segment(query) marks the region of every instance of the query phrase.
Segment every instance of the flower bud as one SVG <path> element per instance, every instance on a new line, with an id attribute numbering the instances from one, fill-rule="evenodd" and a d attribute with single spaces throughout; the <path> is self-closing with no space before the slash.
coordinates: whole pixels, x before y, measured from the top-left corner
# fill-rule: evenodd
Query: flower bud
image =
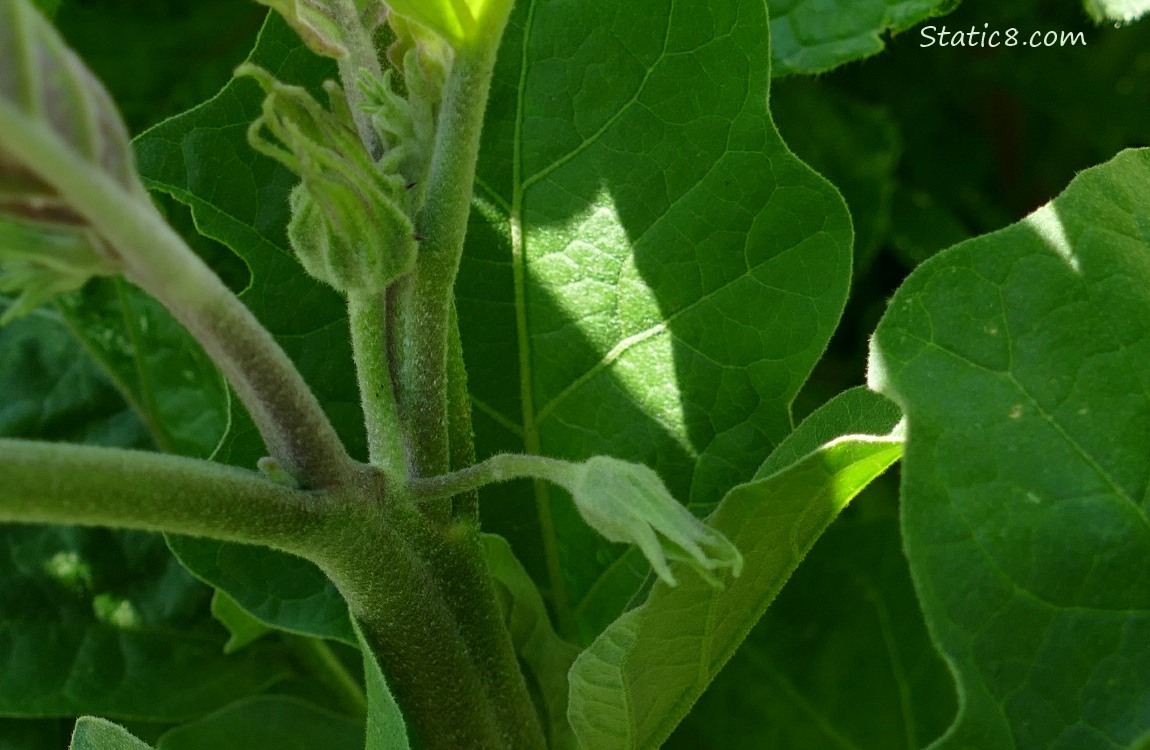
<path id="1" fill-rule="evenodd" d="M 578 510 L 585 521 L 608 540 L 638 545 L 659 577 L 670 586 L 678 585 L 667 560 L 683 561 L 713 586 L 722 585 L 713 572 L 726 568 L 736 577 L 741 573 L 743 559 L 737 548 L 724 536 L 698 519 L 674 499 L 658 475 L 648 467 L 605 456 L 597 456 L 575 468 L 568 486 Z"/>
<path id="2" fill-rule="evenodd" d="M 303 88 L 284 85 L 258 67 L 244 64 L 237 73 L 254 77 L 267 92 L 262 115 L 252 125 L 248 136 L 254 147 L 285 164 L 302 177 L 291 198 L 293 215 L 287 231 L 294 251 L 308 273 L 344 293 L 381 291 L 414 265 L 417 247 L 412 220 L 403 207 L 408 203 L 405 179 L 382 164 L 375 164 L 359 137 L 341 91 L 333 84 L 328 87 L 331 109 L 322 108 Z M 265 129 L 274 137 L 274 141 L 263 137 Z"/>

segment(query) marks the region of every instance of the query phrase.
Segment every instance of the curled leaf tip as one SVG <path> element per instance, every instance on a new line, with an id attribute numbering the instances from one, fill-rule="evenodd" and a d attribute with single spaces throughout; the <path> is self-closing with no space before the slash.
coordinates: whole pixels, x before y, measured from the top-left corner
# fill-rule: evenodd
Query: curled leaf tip
<path id="1" fill-rule="evenodd" d="M 683 563 L 714 587 L 724 585 L 719 574 L 725 571 L 736 577 L 741 573 L 743 562 L 742 554 L 724 535 L 702 522 L 674 499 L 658 475 L 648 467 L 605 456 L 597 456 L 575 468 L 568 488 L 583 519 L 610 541 L 637 545 L 646 557 L 659 578 L 672 587 L 679 583 L 671 568 L 670 562 Z"/>

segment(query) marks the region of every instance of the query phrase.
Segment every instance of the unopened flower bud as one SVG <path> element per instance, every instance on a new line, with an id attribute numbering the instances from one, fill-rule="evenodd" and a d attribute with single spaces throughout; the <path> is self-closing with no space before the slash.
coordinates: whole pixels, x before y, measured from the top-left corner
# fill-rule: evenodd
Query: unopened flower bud
<path id="1" fill-rule="evenodd" d="M 568 487 L 580 514 L 588 524 L 610 541 L 637 545 L 651 564 L 657 575 L 670 586 L 678 585 L 668 563 L 669 559 L 685 563 L 710 584 L 718 586 L 722 583 L 714 573 L 727 568 L 736 578 L 741 572 L 743 560 L 739 551 L 724 535 L 700 521 L 674 499 L 658 475 L 648 467 L 605 456 L 597 456 L 574 468 Z"/>
<path id="2" fill-rule="evenodd" d="M 341 91 L 333 85 L 328 87 L 331 109 L 322 108 L 304 88 L 282 84 L 257 66 L 245 65 L 237 73 L 254 77 L 267 92 L 262 115 L 252 125 L 248 135 L 254 147 L 285 164 L 302 177 L 291 196 L 292 217 L 287 234 L 301 263 L 310 274 L 344 293 L 381 291 L 414 265 L 417 246 L 413 222 L 404 208 L 409 201 L 404 177 L 389 170 L 386 164 L 375 164 L 360 139 Z M 263 135 L 265 129 L 274 137 L 274 142 Z"/>

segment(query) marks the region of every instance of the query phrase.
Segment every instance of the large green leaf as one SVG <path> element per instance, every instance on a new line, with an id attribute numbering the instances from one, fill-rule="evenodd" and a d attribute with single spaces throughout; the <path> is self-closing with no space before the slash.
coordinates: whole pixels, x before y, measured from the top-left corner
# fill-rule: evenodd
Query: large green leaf
<path id="1" fill-rule="evenodd" d="M 247 79 L 235 79 L 211 100 L 142 134 L 135 143 L 141 172 L 150 188 L 166 192 L 190 207 L 199 230 L 235 251 L 247 265 L 251 283 L 241 296 L 293 358 L 354 453 L 363 453 L 364 438 L 343 303 L 333 291 L 308 277 L 293 256 L 286 238 L 288 192 L 296 180 L 284 167 L 250 149 L 244 133 L 258 113 L 263 97 L 258 85 Z M 294 632 L 355 642 L 342 599 L 316 566 L 299 558 L 267 549 L 173 536 L 169 541 L 174 552 L 197 576 L 225 590 L 237 603 L 266 624 Z M 313 56 L 277 14 L 269 17 L 250 60 L 288 81 L 314 87 L 335 74 L 333 63 Z M 219 456 L 225 461 L 251 467 L 263 453 L 262 442 L 246 414 L 238 406 Z M 269 575 L 277 587 L 268 591 Z"/>
<path id="2" fill-rule="evenodd" d="M 577 3 L 519 2 L 500 55 L 480 159 L 476 205 L 458 286 L 458 307 L 481 455 L 505 449 L 579 460 L 605 453 L 654 467 L 680 500 L 707 507 L 753 473 L 774 444 L 791 431 L 789 404 L 823 350 L 844 306 L 850 272 L 850 222 L 838 193 L 793 156 L 779 138 L 766 111 L 769 49 L 766 10 L 760 3 L 648 0 L 626 4 L 591 0 Z M 562 633 L 571 635 L 585 621 L 616 616 L 646 574 L 646 566 L 617 565 L 625 548 L 607 544 L 583 523 L 570 502 L 540 483 L 488 492 L 485 522 L 508 539 L 547 595 Z"/>
<path id="3" fill-rule="evenodd" d="M 152 750 L 151 747 L 134 736 L 124 728 L 100 718 L 88 716 L 84 716 L 77 721 L 70 746 L 70 750 Z"/>
<path id="4" fill-rule="evenodd" d="M 734 488 L 707 521 L 734 541 L 746 559 L 743 574 L 720 591 L 684 570 L 682 583 L 673 589 L 658 581 L 646 601 L 611 624 L 576 661 L 571 672 L 570 719 L 583 747 L 606 750 L 659 747 L 725 664 L 822 533 L 848 501 L 901 456 L 900 438 L 848 435 L 825 444 L 774 474 Z M 890 428 L 898 417 L 889 406 L 867 411 L 878 427 Z M 879 396 L 855 391 L 848 395 L 863 402 L 883 401 Z"/>
<path id="5" fill-rule="evenodd" d="M 786 75 L 821 73 L 846 63 L 876 54 L 884 49 L 883 34 L 901 32 L 929 17 L 945 14 L 958 6 L 958 0 L 770 0 L 772 52 L 772 74 L 777 77 Z"/>
<path id="6" fill-rule="evenodd" d="M 666 746 L 683 749 L 849 747 L 865 750 L 913 749 L 940 735 L 953 719 L 956 707 L 952 679 L 927 634 L 901 548 L 897 517 L 897 482 L 887 475 L 870 486 L 848 506 L 820 539 L 726 667 L 720 673 Z M 810 415 L 770 456 L 756 475 L 763 478 L 782 470 L 839 434 L 888 432 L 902 416 L 891 402 L 859 387 L 844 392 Z"/>
<path id="7" fill-rule="evenodd" d="M 931 634 L 952 667 L 960 692 L 960 717 L 936 748 L 1111 748 L 1129 746 L 1150 727 L 1150 461 L 1150 150 L 1126 151 L 1105 165 L 1083 172 L 1056 201 L 1011 228 L 958 245 L 923 264 L 895 295 L 872 343 L 871 381 L 903 406 L 909 421 L 901 505 L 905 547 Z"/>
<path id="8" fill-rule="evenodd" d="M 157 750 L 258 750 L 266 747 L 281 750 L 364 750 L 364 724 L 321 709 L 299 699 L 275 696 L 258 696 L 235 703 L 197 721 L 183 725 L 164 734 L 157 744 Z"/>

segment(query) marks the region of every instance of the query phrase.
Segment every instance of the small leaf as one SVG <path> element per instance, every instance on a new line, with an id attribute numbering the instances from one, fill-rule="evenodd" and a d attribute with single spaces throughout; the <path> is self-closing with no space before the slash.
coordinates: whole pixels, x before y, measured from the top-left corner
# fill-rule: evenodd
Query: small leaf
<path id="1" fill-rule="evenodd" d="M 271 629 L 252 616 L 224 591 L 217 589 L 212 596 L 211 609 L 213 617 L 228 629 L 231 636 L 224 646 L 224 653 L 229 654 L 238 651 L 271 631 Z"/>
<path id="2" fill-rule="evenodd" d="M 371 649 L 364 641 L 356 625 L 356 633 L 359 647 L 363 655 L 368 702 L 366 750 L 410 750 L 405 720 L 388 686 L 379 662 Z M 445 715 L 442 720 L 451 721 L 451 716 Z"/>
<path id="3" fill-rule="evenodd" d="M 150 746 L 138 739 L 122 727 L 100 718 L 88 716 L 84 716 L 77 720 L 69 750 L 153 750 Z"/>
<path id="4" fill-rule="evenodd" d="M 781 472 L 732 489 L 708 520 L 713 529 L 726 534 L 744 552 L 746 572 L 720 591 L 697 579 L 686 580 L 675 589 L 657 581 L 646 601 L 611 624 L 577 660 L 571 670 L 570 721 L 583 746 L 600 750 L 654 749 L 660 746 L 736 649 L 820 535 L 850 499 L 901 456 L 901 441 L 891 438 L 848 436 L 832 441 Z"/>
<path id="5" fill-rule="evenodd" d="M 384 0 L 392 12 L 423 25 L 440 35 L 455 47 L 474 45 L 485 41 L 489 44 L 498 43 L 497 33 L 502 27 L 513 4 L 513 0 Z"/>
<path id="6" fill-rule="evenodd" d="M 219 587 L 254 618 L 270 627 L 301 635 L 338 640 L 352 645 L 356 644 L 347 605 L 327 577 L 313 564 L 301 558 L 264 548 L 175 535 L 167 535 L 169 548 L 186 568 L 206 582 Z"/>
<path id="7" fill-rule="evenodd" d="M 285 750 L 362 750 L 364 746 L 364 729 L 363 724 L 323 709 L 297 698 L 276 696 L 258 696 L 234 703 L 200 719 L 168 731 L 157 742 L 157 750 L 259 750 L 265 748 Z"/>
<path id="8" fill-rule="evenodd" d="M 560 638 L 553 629 L 542 596 L 506 541 L 498 536 L 485 533 L 482 537 L 487 565 L 496 584 L 506 623 L 518 656 L 523 664 L 528 685 L 536 700 L 542 724 L 547 732 L 549 750 L 578 750 L 578 745 L 567 718 L 568 694 L 567 674 L 579 652 L 576 647 Z"/>

